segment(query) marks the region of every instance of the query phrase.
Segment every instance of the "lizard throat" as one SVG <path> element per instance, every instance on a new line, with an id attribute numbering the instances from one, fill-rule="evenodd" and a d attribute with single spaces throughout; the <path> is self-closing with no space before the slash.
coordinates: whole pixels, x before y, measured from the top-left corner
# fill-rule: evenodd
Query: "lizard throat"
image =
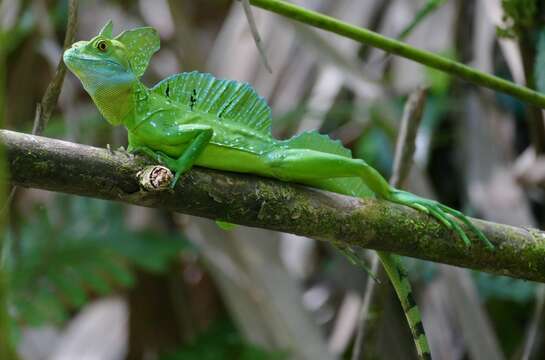
<path id="1" fill-rule="evenodd" d="M 134 100 L 134 91 L 137 86 L 137 79 L 131 83 L 111 85 L 98 87 L 91 96 L 101 113 L 110 124 L 114 125 L 125 124 L 133 116 L 135 107 Z"/>

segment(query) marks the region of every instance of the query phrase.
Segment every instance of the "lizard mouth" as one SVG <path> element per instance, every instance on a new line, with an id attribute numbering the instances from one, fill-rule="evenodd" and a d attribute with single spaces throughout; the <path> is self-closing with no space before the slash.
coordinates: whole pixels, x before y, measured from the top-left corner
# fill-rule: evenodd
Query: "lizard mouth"
<path id="1" fill-rule="evenodd" d="M 63 59 L 68 68 L 73 71 L 76 70 L 80 70 L 84 68 L 88 70 L 103 68 L 118 68 L 122 67 L 122 65 L 114 61 L 108 59 L 104 59 L 100 58 L 87 56 L 80 54 L 77 48 L 69 48 L 63 55 Z"/>
<path id="2" fill-rule="evenodd" d="M 111 60 L 105 59 L 94 58 L 71 54 L 67 52 L 63 57 L 65 62 L 69 67 L 75 65 L 78 63 L 84 63 L 98 65 L 108 65 L 117 67 L 121 67 L 120 64 Z"/>

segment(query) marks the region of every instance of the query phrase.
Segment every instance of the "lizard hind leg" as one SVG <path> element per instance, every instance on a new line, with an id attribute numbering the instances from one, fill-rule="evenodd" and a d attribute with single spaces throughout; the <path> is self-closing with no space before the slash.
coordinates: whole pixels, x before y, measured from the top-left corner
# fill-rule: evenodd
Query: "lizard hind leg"
<path id="1" fill-rule="evenodd" d="M 373 168 L 364 161 L 360 159 L 356 159 L 339 155 L 312 150 L 304 149 L 281 149 L 266 154 L 264 159 L 270 170 L 270 175 L 281 180 L 288 181 L 292 181 L 309 184 L 316 187 L 316 181 L 335 178 L 361 178 L 364 183 L 376 194 L 381 197 L 386 197 L 390 193 L 391 188 L 384 178 Z"/>
<path id="2" fill-rule="evenodd" d="M 471 245 L 470 239 L 458 221 L 462 222 L 482 242 L 489 248 L 493 250 L 493 245 L 479 229 L 473 225 L 465 215 L 436 201 L 420 197 L 410 193 L 393 188 L 388 183 L 377 171 L 362 160 L 308 149 L 281 149 L 265 154 L 265 162 L 269 167 L 272 176 L 285 181 L 293 181 L 311 185 L 319 188 L 320 180 L 336 178 L 351 177 L 360 178 L 365 185 L 372 190 L 377 197 L 413 208 L 430 215 L 455 232 L 466 245 Z"/>

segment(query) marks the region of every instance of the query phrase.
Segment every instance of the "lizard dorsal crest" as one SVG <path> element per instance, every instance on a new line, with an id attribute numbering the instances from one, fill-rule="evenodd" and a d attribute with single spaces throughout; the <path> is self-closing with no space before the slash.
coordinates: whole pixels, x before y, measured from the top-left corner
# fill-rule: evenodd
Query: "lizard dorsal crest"
<path id="1" fill-rule="evenodd" d="M 191 111 L 196 111 L 214 116 L 218 121 L 236 123 L 254 130 L 262 134 L 270 136 L 271 126 L 271 109 L 263 98 L 259 96 L 249 84 L 244 82 L 217 79 L 210 74 L 193 71 L 174 75 L 161 81 L 152 88 L 153 91 L 167 97 L 173 101 L 188 106 Z"/>
<path id="2" fill-rule="evenodd" d="M 307 131 L 294 136 L 290 139 L 283 141 L 289 148 L 300 149 L 309 149 L 347 157 L 352 157 L 351 151 L 343 146 L 343 144 L 338 140 L 333 140 L 328 136 L 315 131 Z"/>
<path id="3" fill-rule="evenodd" d="M 132 70 L 137 77 L 141 77 L 147 68 L 152 55 L 160 49 L 160 40 L 157 31 L 150 27 L 143 27 L 125 31 L 116 37 L 115 39 L 123 44 L 126 48 L 128 55 L 128 60 Z"/>
<path id="4" fill-rule="evenodd" d="M 99 35 L 104 37 L 110 39 L 113 37 L 113 24 L 112 20 L 109 20 L 103 27 L 100 32 Z"/>

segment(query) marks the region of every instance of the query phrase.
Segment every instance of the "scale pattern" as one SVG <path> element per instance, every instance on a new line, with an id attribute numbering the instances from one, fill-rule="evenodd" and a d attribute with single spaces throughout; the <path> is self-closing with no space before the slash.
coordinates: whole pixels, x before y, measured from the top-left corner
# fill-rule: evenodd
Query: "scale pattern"
<path id="1" fill-rule="evenodd" d="M 321 134 L 316 131 L 308 131 L 299 134 L 288 140 L 285 143 L 288 148 L 301 149 L 306 149 L 319 151 L 333 154 L 345 157 L 352 157 L 351 151 L 343 146 L 339 140 L 332 140 L 329 136 Z"/>
<path id="2" fill-rule="evenodd" d="M 294 136 L 294 137 L 283 142 L 284 146 L 293 149 L 308 149 L 333 154 L 345 157 L 352 158 L 352 154 L 350 150 L 344 147 L 342 143 L 338 140 L 333 140 L 328 136 L 315 131 L 307 131 Z M 374 192 L 368 188 L 360 178 L 352 177 L 350 178 L 338 178 L 321 181 L 321 186 L 317 186 L 331 191 L 344 193 L 342 194 L 358 197 L 374 197 Z"/>

